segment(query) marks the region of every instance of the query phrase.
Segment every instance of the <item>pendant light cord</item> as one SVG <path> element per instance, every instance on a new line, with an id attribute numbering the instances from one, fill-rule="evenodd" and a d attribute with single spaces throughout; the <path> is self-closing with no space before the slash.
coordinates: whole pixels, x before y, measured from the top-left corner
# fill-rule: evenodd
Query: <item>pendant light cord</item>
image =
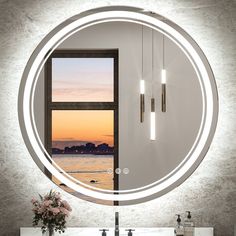
<path id="1" fill-rule="evenodd" d="M 144 45 L 143 44 L 143 24 L 142 27 L 142 80 L 143 78 L 144 67 L 143 62 L 143 49 Z"/>
<path id="2" fill-rule="evenodd" d="M 165 69 L 165 37 L 163 33 L 163 48 L 162 46 L 163 50 L 163 56 L 162 54 L 163 58 L 163 69 Z"/>
<path id="3" fill-rule="evenodd" d="M 153 53 L 154 49 L 154 39 L 153 28 L 152 31 L 152 81 L 151 86 L 152 84 L 151 89 L 151 93 L 153 98 L 153 88 L 154 74 L 154 51 Z"/>

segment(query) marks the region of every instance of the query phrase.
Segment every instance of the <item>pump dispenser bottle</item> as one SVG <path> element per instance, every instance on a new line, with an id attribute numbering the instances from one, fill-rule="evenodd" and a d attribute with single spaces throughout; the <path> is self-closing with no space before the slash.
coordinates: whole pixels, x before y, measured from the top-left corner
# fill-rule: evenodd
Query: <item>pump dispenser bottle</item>
<path id="1" fill-rule="evenodd" d="M 184 236 L 184 228 L 181 222 L 181 218 L 179 214 L 176 214 L 177 218 L 177 224 L 174 231 L 175 235 L 176 236 Z"/>
<path id="2" fill-rule="evenodd" d="M 190 211 L 186 211 L 187 214 L 184 222 L 184 235 L 187 236 L 194 236 L 194 223 L 191 216 L 191 212 Z"/>

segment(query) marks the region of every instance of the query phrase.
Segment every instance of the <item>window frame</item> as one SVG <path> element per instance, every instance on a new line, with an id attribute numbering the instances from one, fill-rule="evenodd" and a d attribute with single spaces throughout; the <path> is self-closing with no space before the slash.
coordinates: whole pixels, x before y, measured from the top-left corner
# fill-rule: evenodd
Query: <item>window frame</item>
<path id="1" fill-rule="evenodd" d="M 52 53 L 48 59 L 45 64 L 45 69 L 44 73 L 45 81 L 45 128 L 44 132 L 45 140 L 45 147 L 50 156 L 52 156 L 52 111 L 57 110 L 102 110 L 106 111 L 109 110 L 113 111 L 114 117 L 114 133 L 114 145 L 113 168 L 113 190 L 119 190 L 119 175 L 115 173 L 115 169 L 119 167 L 119 149 L 118 145 L 119 135 L 119 96 L 118 65 L 118 58 L 119 54 L 118 49 L 104 49 L 100 50 L 56 50 Z M 113 58 L 114 71 L 113 84 L 113 101 L 111 102 L 52 102 L 52 59 L 54 58 Z M 52 180 L 52 175 L 45 167 L 44 171 L 47 176 Z"/>

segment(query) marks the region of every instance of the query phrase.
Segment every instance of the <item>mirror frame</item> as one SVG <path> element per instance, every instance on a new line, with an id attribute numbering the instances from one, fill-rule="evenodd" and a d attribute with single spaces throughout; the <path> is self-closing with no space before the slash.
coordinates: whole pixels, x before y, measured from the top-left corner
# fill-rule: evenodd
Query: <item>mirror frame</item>
<path id="1" fill-rule="evenodd" d="M 171 21 L 157 14 L 147 10 L 132 7 L 116 6 L 112 6 L 93 9 L 72 17 L 61 24 L 48 34 L 37 47 L 31 56 L 27 64 L 23 74 L 19 91 L 18 104 L 18 116 L 22 134 L 28 149 L 31 155 L 40 168 L 44 171 L 42 165 L 54 176 L 69 187 L 84 196 L 91 198 L 91 201 L 102 200 L 107 203 L 117 201 L 122 205 L 134 204 L 146 201 L 161 196 L 170 191 L 182 183 L 191 175 L 201 162 L 209 149 L 211 143 L 216 129 L 218 117 L 218 96 L 216 84 L 213 73 L 205 55 L 195 41 L 180 27 Z M 192 64 L 197 74 L 201 88 L 203 97 L 203 116 L 201 126 L 195 142 L 191 150 L 178 167 L 166 176 L 158 181 L 147 186 L 136 189 L 116 191 L 97 189 L 80 182 L 67 174 L 55 164 L 46 151 L 40 139 L 36 128 L 33 108 L 35 87 L 41 71 L 46 61 L 52 52 L 65 40 L 76 32 L 95 24 L 112 21 L 119 21 L 132 22 L 142 24 L 160 32 L 173 41 L 181 48 Z"/>

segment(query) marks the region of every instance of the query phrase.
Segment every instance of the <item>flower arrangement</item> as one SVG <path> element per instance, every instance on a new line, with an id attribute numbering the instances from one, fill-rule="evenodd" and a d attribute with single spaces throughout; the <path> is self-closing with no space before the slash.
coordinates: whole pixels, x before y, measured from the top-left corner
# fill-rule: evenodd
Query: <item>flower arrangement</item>
<path id="1" fill-rule="evenodd" d="M 48 193 L 44 197 L 39 194 L 40 200 L 33 198 L 31 201 L 33 205 L 32 211 L 34 212 L 33 222 L 33 226 L 37 226 L 40 222 L 42 223 L 42 227 L 41 228 L 43 233 L 47 232 L 48 230 L 49 234 L 49 235 L 53 235 L 53 231 L 58 231 L 60 233 L 64 233 L 65 231 L 66 218 L 72 210 L 70 206 L 67 202 L 67 201 L 61 199 L 61 194 L 52 190 Z"/>

